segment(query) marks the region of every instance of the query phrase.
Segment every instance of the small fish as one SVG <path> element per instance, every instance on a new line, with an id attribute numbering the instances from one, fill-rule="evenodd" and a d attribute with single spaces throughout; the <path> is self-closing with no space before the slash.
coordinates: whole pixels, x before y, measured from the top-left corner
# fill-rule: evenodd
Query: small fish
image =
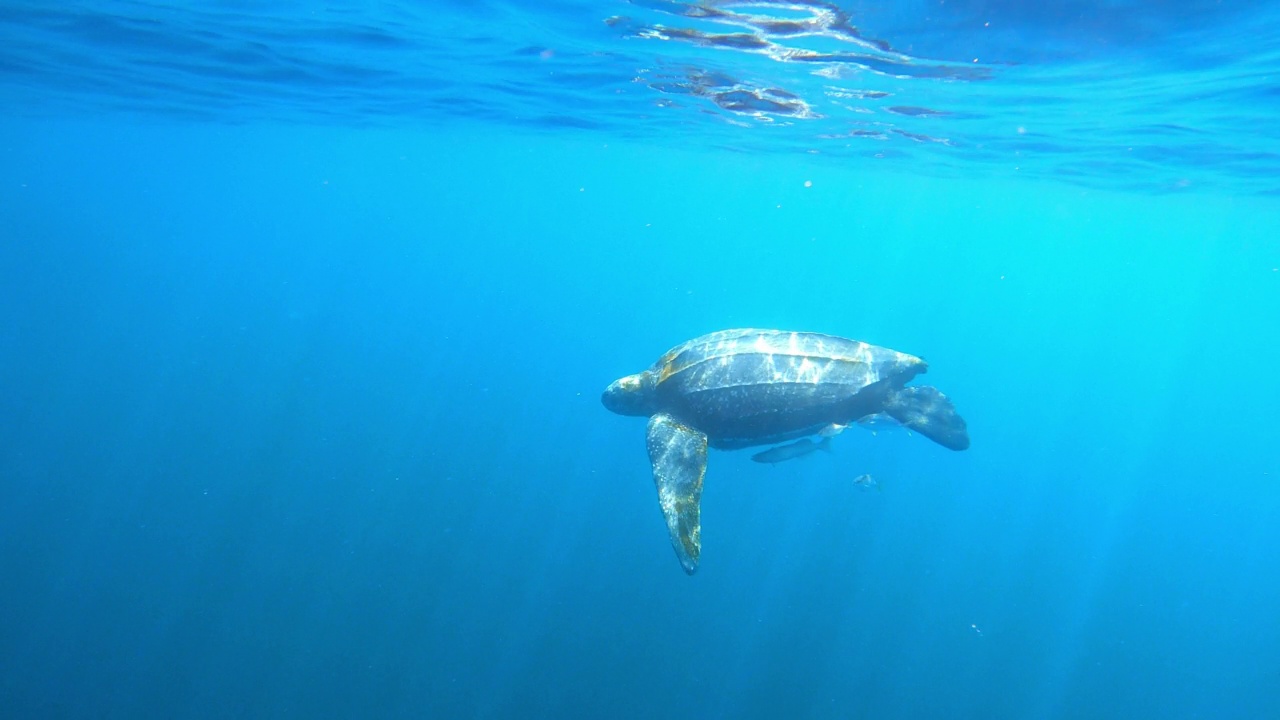
<path id="1" fill-rule="evenodd" d="M 874 478 L 869 474 L 862 474 L 853 479 L 854 484 L 864 489 L 875 487 L 879 489 L 878 485 Z"/>
<path id="2" fill-rule="evenodd" d="M 878 434 L 879 430 L 889 430 L 902 427 L 901 423 L 885 413 L 875 413 L 858 419 L 856 423 L 871 432 L 873 436 Z"/>
<path id="3" fill-rule="evenodd" d="M 857 424 L 866 428 L 874 428 L 878 426 L 891 426 L 899 423 L 886 413 L 873 413 L 875 414 L 866 415 L 856 420 Z"/>
<path id="4" fill-rule="evenodd" d="M 843 424 L 831 423 L 817 432 L 820 437 L 827 438 L 833 437 L 843 432 L 848 427 L 847 424 Z"/>
<path id="5" fill-rule="evenodd" d="M 754 462 L 767 463 L 776 463 L 804 456 L 819 450 L 830 452 L 830 437 L 824 437 L 821 442 L 815 443 L 807 437 L 790 444 L 776 447 L 754 454 L 751 458 Z"/>

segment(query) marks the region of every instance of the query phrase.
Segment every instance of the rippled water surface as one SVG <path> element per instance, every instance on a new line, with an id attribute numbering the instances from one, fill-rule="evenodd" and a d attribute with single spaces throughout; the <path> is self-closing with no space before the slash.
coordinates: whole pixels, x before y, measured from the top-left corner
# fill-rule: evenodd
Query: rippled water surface
<path id="1" fill-rule="evenodd" d="M 768 153 L 811 153 L 835 159 L 871 159 L 942 175 L 1000 173 L 1056 176 L 1080 183 L 1163 191 L 1206 186 L 1239 193 L 1280 193 L 1280 11 L 1275 3 L 1236 4 L 1194 0 L 1161 3 L 1066 0 L 1044 3 L 975 0 L 884 2 L 669 0 L 516 3 L 214 2 L 18 2 L 0 5 L 0 93 L 18 114 L 39 115 L 66 111 L 119 112 L 230 122 L 272 119 L 304 123 L 398 125 L 486 122 L 494 127 L 578 128 L 599 133 Z"/>

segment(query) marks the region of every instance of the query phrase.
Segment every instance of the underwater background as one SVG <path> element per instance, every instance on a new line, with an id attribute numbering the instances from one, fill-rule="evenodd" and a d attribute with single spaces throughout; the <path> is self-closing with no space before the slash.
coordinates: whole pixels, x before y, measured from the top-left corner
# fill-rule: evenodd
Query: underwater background
<path id="1" fill-rule="evenodd" d="M 656 718 L 1280 718 L 1280 69 L 1280 4 L 1079 0 L 904 2 L 503 2 L 0 2 L 0 718 Z M 845 430 L 825 452 L 770 466 L 749 461 L 752 450 L 712 452 L 702 502 L 702 568 L 686 577 L 668 542 L 646 455 L 643 419 L 614 416 L 599 403 L 603 387 L 691 337 L 734 326 L 829 332 L 919 355 L 968 423 L 973 447 L 957 454 L 904 431 Z"/>

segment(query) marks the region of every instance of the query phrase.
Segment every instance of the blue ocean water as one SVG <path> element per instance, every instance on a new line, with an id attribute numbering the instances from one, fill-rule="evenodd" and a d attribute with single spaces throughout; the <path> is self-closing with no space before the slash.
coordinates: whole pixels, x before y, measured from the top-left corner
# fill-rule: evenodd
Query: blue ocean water
<path id="1" fill-rule="evenodd" d="M 565 718 L 1266 718 L 1280 716 L 1280 204 L 1280 5 L 1200 2 L 624 2 L 466 3 L 38 2 L 0 1 L 0 717 L 24 718 Z M 967 420 L 973 447 L 953 453 L 905 431 L 848 429 L 824 452 L 769 467 L 742 451 L 712 451 L 702 503 L 702 567 L 687 577 L 671 551 L 645 451 L 644 421 L 606 412 L 600 391 L 684 340 L 732 326 L 832 332 L 919 355 Z"/>

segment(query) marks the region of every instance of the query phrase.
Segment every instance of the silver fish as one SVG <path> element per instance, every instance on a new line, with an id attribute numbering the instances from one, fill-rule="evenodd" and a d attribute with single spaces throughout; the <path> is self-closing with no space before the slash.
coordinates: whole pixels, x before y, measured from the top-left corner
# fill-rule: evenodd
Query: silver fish
<path id="1" fill-rule="evenodd" d="M 887 413 L 877 413 L 862 417 L 855 423 L 870 431 L 873 436 L 877 435 L 880 430 L 895 430 L 905 427 Z M 908 429 L 907 434 L 911 434 Z"/>
<path id="2" fill-rule="evenodd" d="M 830 452 L 830 437 L 824 437 L 818 444 L 808 438 L 804 438 L 790 444 L 779 446 L 755 454 L 750 458 L 756 462 L 772 464 L 808 455 L 818 450 Z"/>
<path id="3" fill-rule="evenodd" d="M 820 437 L 827 438 L 833 437 L 844 431 L 848 425 L 846 424 L 831 423 L 817 432 Z"/>

